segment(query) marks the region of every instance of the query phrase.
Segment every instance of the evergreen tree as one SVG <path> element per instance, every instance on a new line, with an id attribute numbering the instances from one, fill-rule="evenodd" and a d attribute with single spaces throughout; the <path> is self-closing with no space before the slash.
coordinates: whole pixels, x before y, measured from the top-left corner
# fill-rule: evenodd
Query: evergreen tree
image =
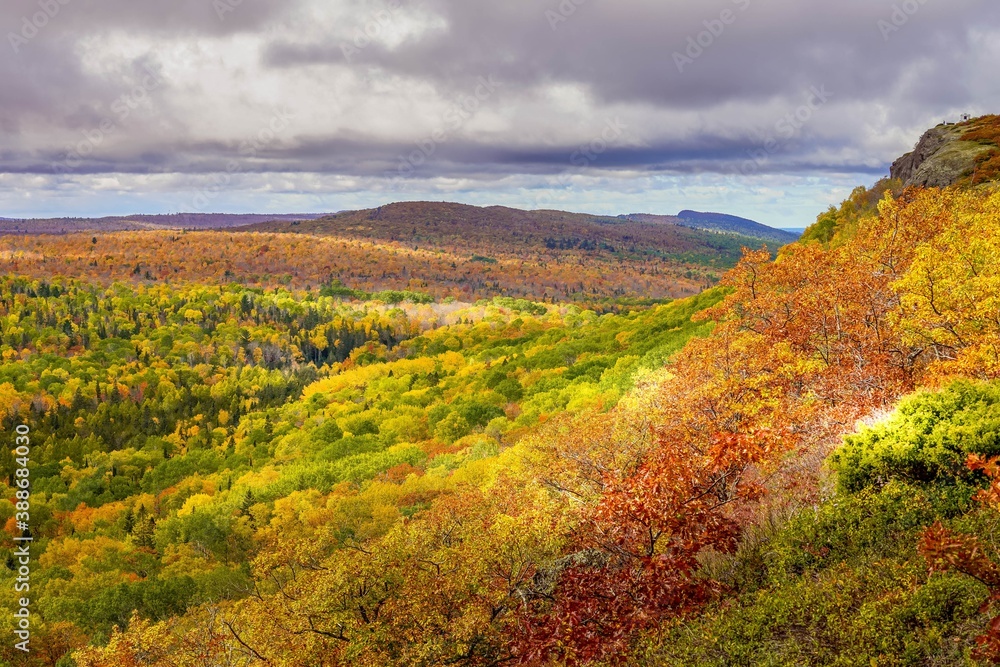
<path id="1" fill-rule="evenodd" d="M 135 516 L 131 507 L 126 512 L 123 519 L 123 527 L 126 534 L 130 535 L 133 533 L 135 526 Z"/>
<path id="2" fill-rule="evenodd" d="M 144 505 L 141 504 L 136 514 L 132 536 L 133 542 L 136 546 L 151 549 L 156 549 L 155 538 L 155 521 L 154 517 L 150 516 Z"/>

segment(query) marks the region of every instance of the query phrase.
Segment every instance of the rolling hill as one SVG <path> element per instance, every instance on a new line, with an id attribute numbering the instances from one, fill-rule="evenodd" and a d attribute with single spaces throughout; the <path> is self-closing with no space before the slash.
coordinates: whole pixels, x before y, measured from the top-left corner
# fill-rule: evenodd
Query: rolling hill
<path id="1" fill-rule="evenodd" d="M 725 214 L 684 210 L 674 216 L 666 216 L 646 214 L 631 214 L 620 217 L 635 222 L 674 224 L 689 228 L 748 237 L 782 245 L 796 241 L 800 235 L 786 230 L 773 228 L 745 218 Z"/>
<path id="2" fill-rule="evenodd" d="M 179 214 L 111 216 L 95 218 L 72 217 L 58 218 L 21 219 L 0 217 L 0 234 L 65 234 L 77 232 L 108 232 L 164 229 L 169 230 L 191 230 L 224 229 L 261 222 L 315 219 L 323 214 L 260 214 L 180 213 Z"/>
<path id="3" fill-rule="evenodd" d="M 371 209 L 345 212 L 309 221 L 282 221 L 261 223 L 239 228 L 243 231 L 278 232 L 339 236 L 377 241 L 400 242 L 415 245 L 488 252 L 501 248 L 508 251 L 525 250 L 562 250 L 575 249 L 688 260 L 694 258 L 711 266 L 726 266 L 738 259 L 742 246 L 761 247 L 761 236 L 733 234 L 731 238 L 723 238 L 665 216 L 599 216 L 550 210 L 528 211 L 500 206 L 482 207 L 442 202 L 402 202 Z M 790 235 L 782 243 L 795 239 Z"/>
<path id="4" fill-rule="evenodd" d="M 580 296 L 610 294 L 614 297 L 647 295 L 654 298 L 687 296 L 714 284 L 719 272 L 729 269 L 739 261 L 744 247 L 774 251 L 782 244 L 748 236 L 695 229 L 666 218 L 634 219 L 546 210 L 529 211 L 500 206 L 481 207 L 447 202 L 401 202 L 366 210 L 350 211 L 309 221 L 272 221 L 237 228 L 233 231 L 343 239 L 355 243 L 388 244 L 401 252 L 429 252 L 454 258 L 456 268 L 469 261 L 482 263 L 501 276 L 512 267 L 539 266 L 563 276 L 534 297 L 554 294 Z M 584 277 L 589 270 L 607 277 L 616 276 L 619 286 L 598 286 Z M 508 290 L 516 286 L 502 279 Z"/>
<path id="5" fill-rule="evenodd" d="M 206 215 L 132 216 L 117 218 L 0 222 L 0 269 L 44 279 L 54 274 L 73 275 L 106 284 L 119 280 L 145 284 L 191 280 L 267 288 L 321 289 L 344 296 L 392 292 L 394 298 L 453 298 L 466 301 L 503 296 L 596 303 L 609 300 L 643 302 L 691 296 L 715 284 L 723 272 L 736 265 L 745 247 L 775 251 L 779 244 L 752 237 L 688 228 L 669 219 L 637 220 L 553 211 L 526 211 L 498 206 L 484 207 L 432 202 L 408 202 L 326 216 L 288 215 Z"/>

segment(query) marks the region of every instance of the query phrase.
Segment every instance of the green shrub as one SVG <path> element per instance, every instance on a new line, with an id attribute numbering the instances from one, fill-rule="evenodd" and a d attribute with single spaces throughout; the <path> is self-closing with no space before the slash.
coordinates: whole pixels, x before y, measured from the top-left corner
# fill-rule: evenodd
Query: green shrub
<path id="1" fill-rule="evenodd" d="M 842 494 L 814 508 L 801 511 L 758 546 L 743 553 L 730 565 L 732 595 L 701 615 L 642 643 L 630 664 L 682 667 L 779 666 L 906 666 L 971 664 L 964 657 L 986 620 L 977 610 L 987 593 L 983 584 L 957 574 L 931 574 L 916 548 L 924 526 L 942 517 L 937 510 L 942 496 L 934 487 L 918 487 L 894 481 L 879 489 L 870 488 L 852 496 Z"/>
<path id="2" fill-rule="evenodd" d="M 711 575 L 727 586 L 729 594 L 698 616 L 640 642 L 630 664 L 701 667 L 746 666 L 876 666 L 971 665 L 970 650 L 989 619 L 978 611 L 988 592 L 979 581 L 956 573 L 932 574 L 917 548 L 923 529 L 937 521 L 958 532 L 978 536 L 994 557 L 997 511 L 981 507 L 972 500 L 980 481 L 963 465 L 968 453 L 1000 454 L 1000 384 L 962 382 L 939 392 L 917 394 L 903 401 L 891 418 L 848 438 L 829 463 L 838 474 L 838 491 L 823 503 L 797 511 L 791 518 L 744 543 L 737 555 L 710 563 Z"/>
<path id="3" fill-rule="evenodd" d="M 940 392 L 918 394 L 903 401 L 894 415 L 887 420 L 845 439 L 845 444 L 830 457 L 830 465 L 838 474 L 838 486 L 844 492 L 855 492 L 870 486 L 881 486 L 893 478 L 922 483 L 938 481 L 949 482 L 973 479 L 964 461 L 970 453 L 1000 455 L 1000 383 L 979 383 L 959 382 Z"/>
<path id="4" fill-rule="evenodd" d="M 504 397 L 509 402 L 516 402 L 521 400 L 525 394 L 522 385 L 516 379 L 510 378 L 502 381 L 492 388 L 494 392 Z"/>
<path id="5" fill-rule="evenodd" d="M 379 433 L 379 426 L 373 418 L 366 416 L 353 416 L 344 420 L 344 425 L 345 431 L 357 436 L 374 435 Z"/>
<path id="6" fill-rule="evenodd" d="M 319 461 L 335 461 L 350 456 L 376 452 L 384 449 L 384 445 L 376 437 L 370 435 L 353 435 L 342 438 L 328 445 L 320 451 L 317 457 Z"/>
<path id="7" fill-rule="evenodd" d="M 500 407 L 479 401 L 469 401 L 459 407 L 458 412 L 468 425 L 473 428 L 480 428 L 484 427 L 492 420 L 496 418 L 505 416 L 505 412 Z"/>
<path id="8" fill-rule="evenodd" d="M 344 433 L 334 419 L 328 419 L 320 426 L 313 430 L 312 434 L 314 439 L 327 444 L 335 442 L 343 438 Z"/>

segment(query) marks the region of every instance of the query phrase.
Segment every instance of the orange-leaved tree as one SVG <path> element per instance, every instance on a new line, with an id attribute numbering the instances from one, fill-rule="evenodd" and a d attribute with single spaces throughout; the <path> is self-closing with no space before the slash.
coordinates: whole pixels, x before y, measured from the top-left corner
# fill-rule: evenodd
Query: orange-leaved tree
<path id="1" fill-rule="evenodd" d="M 556 566 L 551 585 L 533 598 L 519 648 L 522 661 L 576 664 L 622 658 L 636 632 L 696 609 L 721 589 L 698 570 L 705 555 L 734 550 L 754 502 L 776 484 L 787 482 L 787 459 L 820 461 L 840 435 L 861 416 L 886 407 L 916 385 L 926 365 L 925 346 L 908 344 L 900 312 L 901 294 L 896 284 L 912 265 L 916 248 L 951 223 L 952 194 L 907 192 L 901 199 L 884 198 L 876 216 L 863 220 L 854 236 L 832 249 L 816 243 L 788 246 L 774 263 L 766 252 L 746 252 L 743 261 L 723 281 L 732 291 L 725 301 L 704 316 L 718 321 L 712 337 L 691 342 L 676 359 L 649 405 L 649 437 L 622 437 L 621 430 L 606 425 L 585 436 L 568 434 L 548 446 L 548 459 L 558 462 L 548 481 L 553 488 L 582 504 L 581 517 L 569 554 Z"/>
<path id="2" fill-rule="evenodd" d="M 751 252 L 725 279 L 730 296 L 705 316 L 717 322 L 710 338 L 692 341 L 667 368 L 612 411 L 553 421 L 511 481 L 481 480 L 436 498 L 424 512 L 335 549 L 293 549 L 281 538 L 266 546 L 254 567 L 255 591 L 212 617 L 210 608 L 193 611 L 184 622 L 201 629 L 206 650 L 240 657 L 249 664 L 294 665 L 581 664 L 624 657 L 637 633 L 696 610 L 724 589 L 700 569 L 704 559 L 733 550 L 763 497 L 812 474 L 838 437 L 862 416 L 886 407 L 928 379 L 928 371 L 973 349 L 981 359 L 994 339 L 987 312 L 964 298 L 946 307 L 931 288 L 942 276 L 926 274 L 937 244 L 964 214 L 974 228 L 980 206 L 956 192 L 911 191 L 881 201 L 877 215 L 861 220 L 855 232 L 828 249 L 817 243 L 791 245 L 773 262 L 767 253 Z M 991 265 L 974 257 L 967 271 L 974 276 L 990 276 Z M 989 254 L 989 227 L 982 227 L 975 252 Z M 993 282 L 983 279 L 974 293 L 986 297 Z M 222 644 L 204 628 L 221 628 Z M 128 650 L 131 629 L 116 644 Z"/>

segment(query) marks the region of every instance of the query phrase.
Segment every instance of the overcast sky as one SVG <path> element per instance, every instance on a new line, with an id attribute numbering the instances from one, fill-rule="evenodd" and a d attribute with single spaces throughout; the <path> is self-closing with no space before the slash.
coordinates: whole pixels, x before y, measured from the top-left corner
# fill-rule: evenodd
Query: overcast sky
<path id="1" fill-rule="evenodd" d="M 398 200 L 427 199 L 605 213 L 675 213 L 684 207 L 733 213 L 778 226 L 804 226 L 857 185 L 871 183 L 930 126 L 963 113 L 1000 112 L 1000 3 L 991 0 L 287 0 L 3 0 L 0 15 L 0 218 L 176 212 L 315 212 L 367 207 Z"/>

